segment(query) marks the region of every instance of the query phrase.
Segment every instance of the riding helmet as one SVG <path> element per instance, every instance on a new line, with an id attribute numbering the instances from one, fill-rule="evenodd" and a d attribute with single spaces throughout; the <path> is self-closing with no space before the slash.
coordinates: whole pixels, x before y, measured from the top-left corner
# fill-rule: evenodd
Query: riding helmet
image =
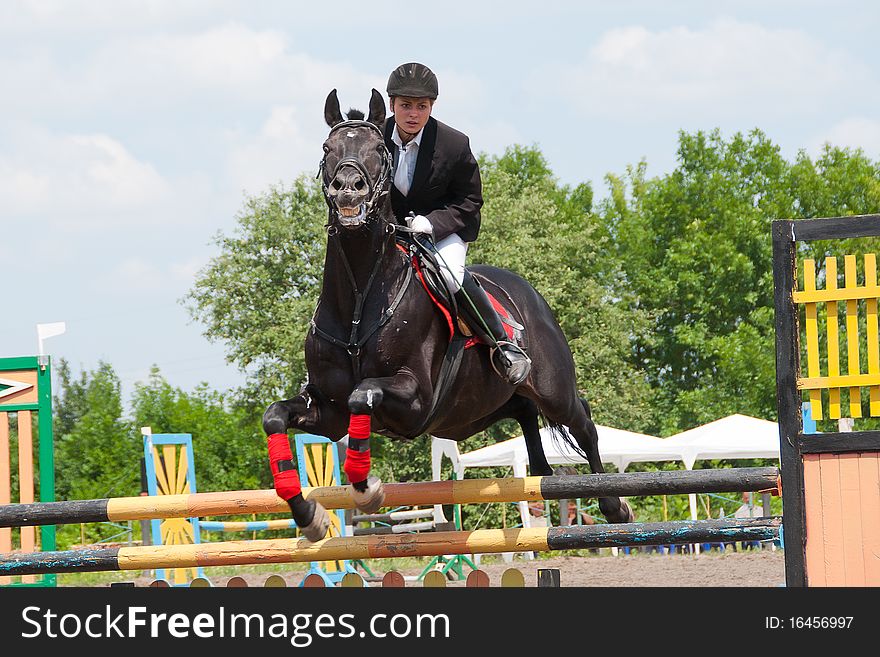
<path id="1" fill-rule="evenodd" d="M 397 67 L 390 75 L 387 87 L 387 93 L 389 97 L 402 96 L 407 97 L 436 99 L 438 95 L 438 83 L 436 75 L 425 65 L 418 63 L 407 63 Z"/>

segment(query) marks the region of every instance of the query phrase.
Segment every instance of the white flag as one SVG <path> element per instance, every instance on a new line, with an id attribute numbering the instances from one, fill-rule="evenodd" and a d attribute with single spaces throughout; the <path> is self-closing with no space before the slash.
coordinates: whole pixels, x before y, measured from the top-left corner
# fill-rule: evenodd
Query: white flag
<path id="1" fill-rule="evenodd" d="M 38 324 L 37 328 L 39 348 L 39 355 L 44 355 L 43 341 L 48 338 L 60 335 L 66 332 L 66 322 L 53 322 L 55 323 Z"/>

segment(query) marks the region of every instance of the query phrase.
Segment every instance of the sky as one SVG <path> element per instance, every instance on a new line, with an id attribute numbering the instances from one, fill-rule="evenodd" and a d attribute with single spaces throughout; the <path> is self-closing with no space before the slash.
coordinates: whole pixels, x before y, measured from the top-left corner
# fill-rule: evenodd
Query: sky
<path id="1" fill-rule="evenodd" d="M 75 372 L 109 362 L 120 376 L 125 398 L 156 364 L 170 384 L 189 391 L 202 381 L 218 391 L 241 385 L 245 376 L 225 359 L 224 344 L 209 342 L 181 302 L 199 272 L 217 253 L 215 234 L 233 235 L 244 198 L 316 170 L 327 128 L 323 121 L 324 98 L 336 87 L 342 106 L 366 108 L 373 87 L 384 93 L 389 71 L 408 60 L 424 62 L 438 74 L 440 94 L 432 115 L 468 134 L 474 151 L 495 155 L 514 144 L 539 146 L 562 184 L 592 183 L 598 200 L 607 195 L 603 177 L 645 160 L 651 177 L 673 169 L 678 132 L 719 129 L 725 137 L 758 127 L 791 159 L 802 149 L 814 157 L 825 143 L 862 148 L 871 159 L 880 160 L 880 53 L 876 50 L 880 4 L 866 1 L 566 2 L 332 2 L 201 0 L 0 0 L 0 267 L 5 292 L 0 325 L 0 357 L 36 354 L 36 324 L 66 321 L 67 333 L 46 341 L 46 352 L 69 361 Z"/>

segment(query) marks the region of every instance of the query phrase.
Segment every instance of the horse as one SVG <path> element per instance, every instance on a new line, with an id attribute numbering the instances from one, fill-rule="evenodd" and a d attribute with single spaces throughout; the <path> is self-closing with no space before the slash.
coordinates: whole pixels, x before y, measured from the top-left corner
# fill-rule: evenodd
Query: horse
<path id="1" fill-rule="evenodd" d="M 394 217 L 390 201 L 392 160 L 383 138 L 386 106 L 380 93 L 373 88 L 368 116 L 351 109 L 343 119 L 335 88 L 326 97 L 324 114 L 329 130 L 319 171 L 328 208 L 327 243 L 321 291 L 304 347 L 308 379 L 297 396 L 272 403 L 263 414 L 263 427 L 270 440 L 269 451 L 278 493 L 287 500 L 295 521 L 308 541 L 325 537 L 330 521 L 321 505 L 302 496 L 287 437 L 288 429 L 318 434 L 336 441 L 349 437 L 344 467 L 357 508 L 369 514 L 379 508 L 384 498 L 382 482 L 370 474 L 369 435 L 373 433 L 397 439 L 412 439 L 425 434 L 462 441 L 506 418 L 518 421 L 525 438 L 531 475 L 551 475 L 553 471 L 544 454 L 539 429 L 539 418 L 585 457 L 593 473 L 604 472 L 598 448 L 598 437 L 588 402 L 579 396 L 573 359 L 568 342 L 545 299 L 525 279 L 505 269 L 482 265 L 468 267 L 495 298 L 504 300 L 512 319 L 523 328 L 521 339 L 533 362 L 529 377 L 515 387 L 493 371 L 487 346 L 481 344 L 460 352 L 458 373 L 438 404 L 438 381 L 450 342 L 450 326 L 415 275 L 412 250 L 400 245 L 416 241 Z M 602 497 L 598 506 L 608 522 L 630 522 L 634 517 L 628 504 L 617 497 Z M 288 478 L 282 495 L 278 477 Z"/>

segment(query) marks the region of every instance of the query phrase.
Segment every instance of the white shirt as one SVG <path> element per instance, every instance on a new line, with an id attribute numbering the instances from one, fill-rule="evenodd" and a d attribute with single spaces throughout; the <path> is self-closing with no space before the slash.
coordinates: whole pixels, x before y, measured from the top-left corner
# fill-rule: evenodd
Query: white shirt
<path id="1" fill-rule="evenodd" d="M 424 128 L 410 141 L 405 146 L 399 134 L 397 124 L 392 132 L 392 140 L 398 148 L 398 159 L 394 175 L 394 184 L 403 195 L 406 196 L 411 186 L 416 165 L 420 143 L 423 134 Z"/>

